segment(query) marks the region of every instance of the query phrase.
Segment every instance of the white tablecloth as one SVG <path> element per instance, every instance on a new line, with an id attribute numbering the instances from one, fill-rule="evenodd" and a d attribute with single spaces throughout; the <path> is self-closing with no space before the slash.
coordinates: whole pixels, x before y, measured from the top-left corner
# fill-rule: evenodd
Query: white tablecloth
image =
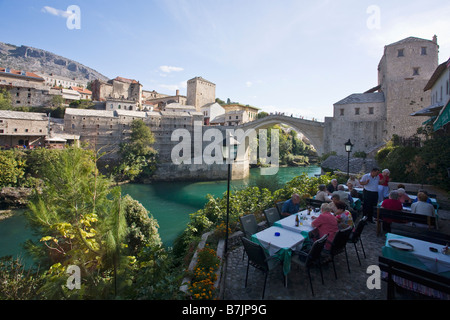
<path id="1" fill-rule="evenodd" d="M 275 226 L 291 231 L 305 235 L 309 232 L 314 229 L 311 225 L 312 220 L 311 217 L 314 216 L 318 216 L 320 212 L 311 211 L 311 215 L 307 215 L 307 209 L 296 214 L 291 215 L 275 222 L 274 225 Z M 299 226 L 295 226 L 295 217 L 299 215 Z"/>
<path id="2" fill-rule="evenodd" d="M 273 226 L 257 233 L 252 236 L 252 241 L 258 243 L 267 250 L 270 256 L 274 255 L 276 253 L 281 249 L 285 249 L 300 250 L 302 246 L 303 242 L 305 238 L 301 234 L 275 226 Z M 279 232 L 279 236 L 274 235 Z"/>

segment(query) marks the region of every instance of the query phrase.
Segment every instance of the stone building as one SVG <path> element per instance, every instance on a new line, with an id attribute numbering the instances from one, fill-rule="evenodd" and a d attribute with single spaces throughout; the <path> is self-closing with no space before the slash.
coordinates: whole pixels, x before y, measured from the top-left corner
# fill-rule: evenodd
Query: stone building
<path id="1" fill-rule="evenodd" d="M 214 103 L 216 98 L 215 94 L 215 90 L 216 86 L 215 84 L 201 77 L 196 77 L 187 81 L 187 104 L 195 107 L 197 111 L 201 112 L 201 108 L 207 104 Z"/>
<path id="2" fill-rule="evenodd" d="M 92 93 L 92 99 L 96 101 L 117 100 L 135 101 L 139 106 L 142 104 L 142 85 L 137 81 L 133 79 L 129 79 L 121 77 L 117 77 L 106 82 L 97 79 L 93 81 L 91 85 Z"/>
<path id="3" fill-rule="evenodd" d="M 53 73 L 48 74 L 46 73 L 37 73 L 37 75 L 44 79 L 44 83 L 46 86 L 53 87 L 60 87 L 64 88 L 77 87 L 86 88 L 87 86 L 88 81 L 87 80 L 72 78 L 65 77 L 53 74 Z"/>
<path id="4" fill-rule="evenodd" d="M 0 146 L 8 148 L 17 146 L 22 147 L 25 145 L 27 147 L 36 147 L 45 143 L 45 138 L 48 134 L 48 125 L 49 121 L 48 116 L 44 113 L 23 112 L 4 110 L 0 110 Z"/>
<path id="5" fill-rule="evenodd" d="M 333 105 L 333 117 L 325 117 L 325 130 L 324 153 L 334 151 L 339 155 L 346 155 L 344 144 L 349 138 L 354 145 L 353 151 L 365 152 L 369 154 L 385 144 L 394 134 L 407 138 L 415 134 L 422 123 L 421 119 L 410 117 L 410 114 L 422 109 L 427 105 L 431 94 L 423 90 L 438 64 L 438 48 L 436 36 L 431 40 L 410 37 L 386 46 L 378 67 L 378 85 L 363 93 L 352 94 Z"/>
<path id="6" fill-rule="evenodd" d="M 231 103 L 229 104 L 224 104 L 221 106 L 225 109 L 224 122 L 225 120 L 225 125 L 230 126 L 234 126 L 249 122 L 257 119 L 257 115 L 259 110 L 260 109 L 249 105 L 245 105 L 237 103 Z"/>

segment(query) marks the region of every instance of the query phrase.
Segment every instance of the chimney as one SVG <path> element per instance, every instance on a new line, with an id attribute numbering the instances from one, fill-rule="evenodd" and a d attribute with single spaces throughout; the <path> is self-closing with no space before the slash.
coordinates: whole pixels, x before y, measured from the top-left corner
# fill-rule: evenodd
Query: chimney
<path id="1" fill-rule="evenodd" d="M 436 45 L 437 43 L 437 37 L 435 34 L 432 39 L 432 40 Z"/>
<path id="2" fill-rule="evenodd" d="M 179 96 L 179 90 L 177 88 L 176 92 L 176 96 Z"/>

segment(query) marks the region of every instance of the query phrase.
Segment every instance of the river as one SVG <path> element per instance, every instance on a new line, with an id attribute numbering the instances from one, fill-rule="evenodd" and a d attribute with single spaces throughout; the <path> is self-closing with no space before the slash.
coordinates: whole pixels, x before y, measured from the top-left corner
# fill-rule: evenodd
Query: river
<path id="1" fill-rule="evenodd" d="M 159 233 L 165 246 L 172 246 L 175 239 L 185 228 L 189 220 L 189 214 L 193 213 L 202 208 L 206 202 L 206 195 L 210 194 L 217 197 L 223 195 L 227 187 L 227 180 L 220 181 L 198 182 L 159 182 L 151 184 L 127 184 L 122 186 L 122 194 L 128 194 L 141 203 L 159 223 Z M 20 209 L 15 215 L 0 222 L 0 257 L 7 255 L 20 256 L 23 252 L 22 245 L 27 239 L 39 240 L 38 236 L 32 234 L 31 230 L 28 226 Z M 320 173 L 321 168 L 316 166 L 306 167 L 280 167 L 276 177 L 279 183 L 285 183 L 305 171 L 310 177 Z M 260 178 L 259 169 L 250 169 L 250 178 L 232 181 L 231 190 L 239 189 L 253 184 Z"/>

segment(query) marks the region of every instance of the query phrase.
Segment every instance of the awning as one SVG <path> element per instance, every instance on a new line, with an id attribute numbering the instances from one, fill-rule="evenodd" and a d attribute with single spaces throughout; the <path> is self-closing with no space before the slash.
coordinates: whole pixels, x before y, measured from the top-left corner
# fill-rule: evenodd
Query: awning
<path id="1" fill-rule="evenodd" d="M 450 122 L 450 99 L 449 101 L 443 109 L 442 109 L 433 125 L 434 129 L 434 131 L 436 131 L 443 128 L 444 126 Z"/>
<path id="2" fill-rule="evenodd" d="M 442 101 L 435 103 L 425 108 L 410 114 L 410 116 L 437 116 L 442 108 L 444 107 L 444 102 Z"/>

